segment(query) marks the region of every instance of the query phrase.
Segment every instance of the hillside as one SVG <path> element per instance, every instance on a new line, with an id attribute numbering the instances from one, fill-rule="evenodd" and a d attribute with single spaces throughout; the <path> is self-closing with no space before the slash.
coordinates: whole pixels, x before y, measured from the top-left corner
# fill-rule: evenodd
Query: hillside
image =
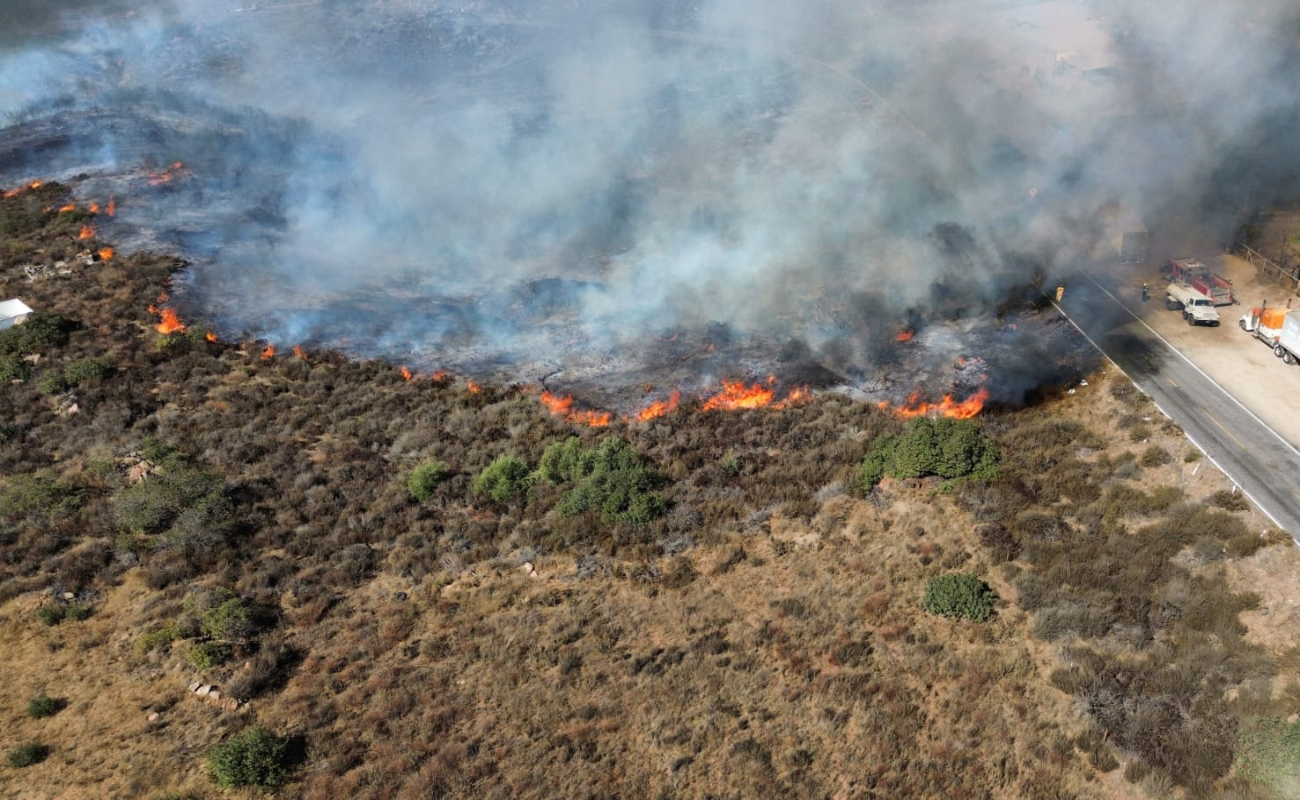
<path id="1" fill-rule="evenodd" d="M 82 233 L 95 219 L 55 184 L 0 199 L 0 298 L 19 296 L 43 315 L 0 336 L 0 663 L 0 750 L 32 744 L 28 766 L 3 766 L 3 796 L 218 796 L 210 751 L 255 726 L 272 734 L 281 795 L 291 797 L 818 796 L 1091 797 L 1191 795 L 1286 796 L 1297 784 L 1297 553 L 1122 375 L 1103 373 L 1030 409 L 985 412 L 976 424 L 929 426 L 831 392 L 760 410 L 709 410 L 691 401 L 655 420 L 586 427 L 553 415 L 529 386 L 478 386 L 456 376 L 404 375 L 399 365 L 210 340 L 199 321 L 176 320 L 161 334 L 159 300 L 178 261 L 143 253 L 78 264 L 76 253 L 107 246 Z M 976 575 L 997 597 L 987 620 L 953 619 L 924 609 L 930 579 L 952 574 Z M 28 281 L 25 265 L 71 264 Z M 221 700 L 199 698 L 192 686 L 217 687 Z"/>

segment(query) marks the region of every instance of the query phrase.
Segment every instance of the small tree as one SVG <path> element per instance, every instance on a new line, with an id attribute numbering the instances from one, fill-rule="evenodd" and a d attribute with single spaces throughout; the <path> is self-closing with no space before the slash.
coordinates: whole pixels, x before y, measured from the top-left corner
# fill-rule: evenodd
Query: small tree
<path id="1" fill-rule="evenodd" d="M 434 490 L 451 475 L 450 467 L 444 462 L 436 460 L 422 464 L 412 471 L 407 480 L 407 487 L 411 496 L 419 502 L 426 502 L 432 495 Z"/>
<path id="2" fill-rule="evenodd" d="M 929 579 L 921 605 L 930 613 L 951 618 L 963 618 L 978 622 L 985 621 L 992 615 L 995 596 L 988 584 L 974 575 L 966 574 L 950 574 Z"/>
<path id="3" fill-rule="evenodd" d="M 521 459 L 511 454 L 503 454 L 492 461 L 474 480 L 473 489 L 475 493 L 489 497 L 492 501 L 503 504 L 516 497 L 524 495 L 531 486 L 532 476 L 527 464 Z"/>
<path id="4" fill-rule="evenodd" d="M 224 788 L 237 788 L 247 786 L 270 788 L 282 784 L 285 779 L 288 742 L 259 726 L 252 726 L 211 749 L 207 761 L 210 776 L 215 783 Z"/>
<path id="5" fill-rule="evenodd" d="M 63 699 L 50 697 L 43 692 L 38 695 L 29 699 L 27 707 L 27 715 L 35 720 L 53 716 L 65 707 L 66 703 Z"/>

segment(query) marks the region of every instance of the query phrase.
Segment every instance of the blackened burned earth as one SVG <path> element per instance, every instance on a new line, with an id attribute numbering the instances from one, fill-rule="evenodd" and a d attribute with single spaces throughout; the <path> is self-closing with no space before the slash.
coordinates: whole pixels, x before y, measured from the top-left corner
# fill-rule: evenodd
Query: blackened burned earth
<path id="1" fill-rule="evenodd" d="M 470 14 L 409 14 L 384 7 L 364 23 L 305 9 L 300 23 L 322 26 L 276 66 L 290 74 L 336 68 L 363 76 L 379 68 L 396 88 L 381 105 L 339 117 L 241 92 L 255 77 L 255 17 L 232 15 L 168 29 L 171 39 L 140 33 L 131 58 L 100 41 L 61 55 L 63 90 L 38 99 L 0 131 L 0 187 L 36 179 L 64 181 L 84 202 L 115 200 L 118 212 L 96 219 L 97 234 L 123 252 L 175 252 L 189 265 L 173 279 L 167 303 L 184 322 L 211 328 L 220 338 L 384 358 L 423 374 L 443 370 L 480 380 L 532 384 L 623 415 L 674 396 L 708 397 L 729 380 L 776 386 L 777 395 L 834 387 L 875 402 L 963 400 L 984 391 L 990 401 L 1016 406 L 1037 390 L 1069 384 L 1097 363 L 1085 343 L 1039 305 L 1034 284 L 1051 259 L 992 252 L 927 204 L 933 176 L 874 172 L 868 182 L 890 207 L 883 221 L 860 216 L 862 180 L 839 172 L 841 159 L 919 158 L 916 134 L 845 93 L 844 79 L 810 75 L 783 59 L 722 43 L 657 37 L 653 62 L 691 70 L 652 78 L 643 93 L 613 98 L 600 117 L 596 86 L 553 85 L 556 55 L 574 37 L 594 36 Z M 428 131 L 428 138 L 380 145 L 387 116 L 402 99 L 401 129 Z M 586 165 L 572 159 L 618 130 L 617 154 Z M 808 126 L 827 141 L 793 152 L 784 140 Z M 689 12 L 666 11 L 657 24 L 690 24 Z M 1015 225 L 1024 196 L 1000 213 Z M 715 170 L 728 176 L 714 188 L 698 177 Z M 775 206 L 758 208 L 753 199 L 776 194 Z M 759 167 L 753 186 L 737 182 Z M 457 172 L 457 152 L 470 163 Z"/>

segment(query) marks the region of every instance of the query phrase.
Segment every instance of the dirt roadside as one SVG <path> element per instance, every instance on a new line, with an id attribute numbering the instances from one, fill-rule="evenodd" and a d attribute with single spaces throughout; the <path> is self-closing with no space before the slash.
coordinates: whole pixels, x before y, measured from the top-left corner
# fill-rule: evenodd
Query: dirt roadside
<path id="1" fill-rule="evenodd" d="M 1144 322 L 1293 446 L 1300 447 L 1300 416 L 1296 398 L 1300 397 L 1300 367 L 1284 365 L 1266 345 L 1240 329 L 1238 320 L 1251 307 L 1266 301 L 1268 305 L 1286 307 L 1290 298 L 1292 307 L 1300 308 L 1300 298 L 1295 298 L 1286 288 L 1258 280 L 1255 269 L 1243 260 L 1227 254 L 1205 255 L 1195 254 L 1196 258 L 1232 282 L 1241 305 L 1219 307 L 1222 324 L 1216 328 L 1201 326 L 1189 327 L 1179 313 L 1166 310 L 1163 301 L 1165 280 L 1160 276 L 1158 259 L 1139 269 L 1126 264 L 1104 269 L 1115 296 Z M 1151 300 L 1144 305 L 1139 297 L 1144 279 L 1150 287 Z"/>

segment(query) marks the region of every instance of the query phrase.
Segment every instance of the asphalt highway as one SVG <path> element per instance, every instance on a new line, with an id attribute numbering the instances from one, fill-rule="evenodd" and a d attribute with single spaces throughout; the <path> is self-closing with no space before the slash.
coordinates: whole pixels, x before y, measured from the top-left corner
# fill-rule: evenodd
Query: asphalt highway
<path id="1" fill-rule="evenodd" d="M 1300 452 L 1265 424 L 1119 301 L 1113 290 L 1085 275 L 1073 279 L 1057 308 L 1084 333 L 1099 350 L 1121 368 L 1175 422 L 1218 468 L 1222 469 L 1262 511 L 1300 543 Z"/>

